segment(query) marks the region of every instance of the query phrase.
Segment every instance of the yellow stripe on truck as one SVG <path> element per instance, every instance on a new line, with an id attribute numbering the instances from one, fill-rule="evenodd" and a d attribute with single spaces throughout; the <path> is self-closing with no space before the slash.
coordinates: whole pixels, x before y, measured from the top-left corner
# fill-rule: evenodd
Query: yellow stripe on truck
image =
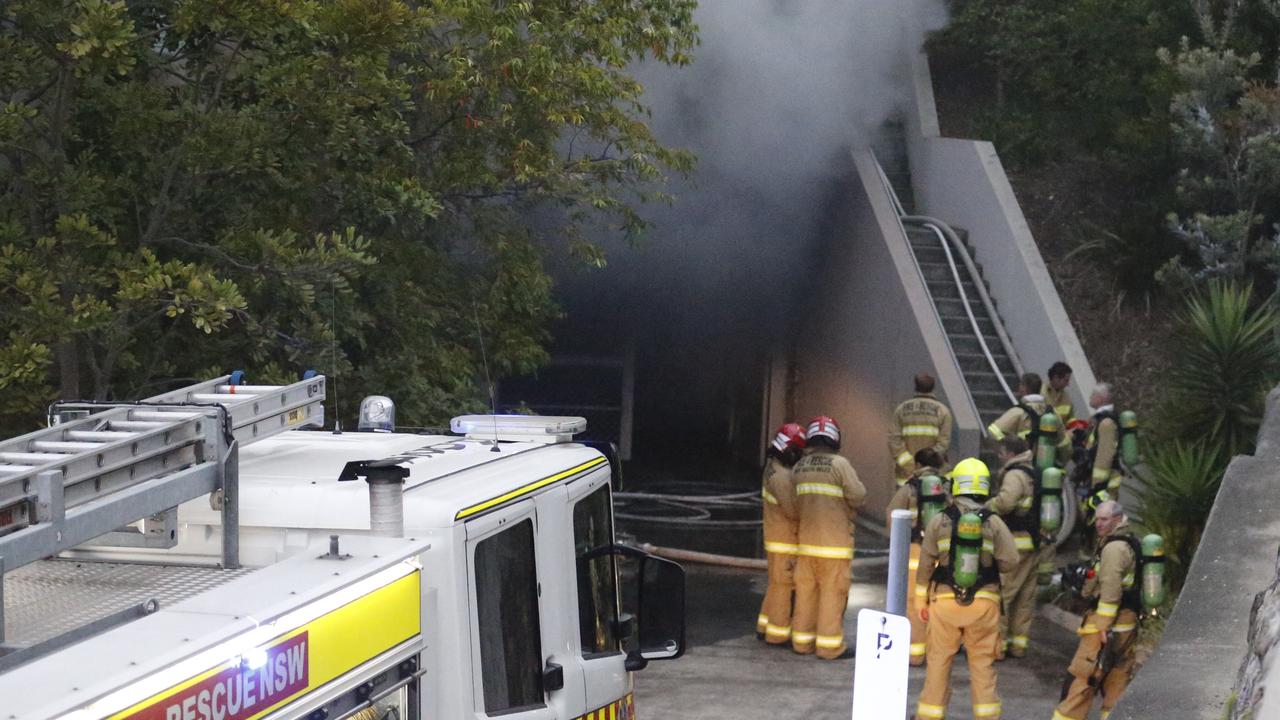
<path id="1" fill-rule="evenodd" d="M 416 569 L 299 627 L 289 630 L 255 648 L 244 648 L 244 655 L 226 658 L 221 663 L 124 710 L 109 716 L 109 720 L 164 720 L 177 716 L 186 720 L 211 720 L 218 717 L 234 717 L 238 720 L 255 720 L 270 714 L 421 633 L 421 596 L 420 571 Z"/>
<path id="2" fill-rule="evenodd" d="M 594 459 L 564 471 L 533 482 L 502 495 L 463 509 L 457 512 L 454 520 L 460 520 L 493 509 L 559 481 L 589 470 L 608 461 L 603 457 L 598 457 Z"/>

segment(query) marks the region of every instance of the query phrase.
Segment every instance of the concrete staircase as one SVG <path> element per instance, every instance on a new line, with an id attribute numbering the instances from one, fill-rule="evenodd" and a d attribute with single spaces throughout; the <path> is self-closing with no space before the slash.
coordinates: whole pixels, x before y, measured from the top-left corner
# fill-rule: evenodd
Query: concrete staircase
<path id="1" fill-rule="evenodd" d="M 939 238 L 932 230 L 907 226 L 907 232 L 910 244 L 949 341 L 985 427 L 1012 405 L 985 355 L 966 313 Z M 960 257 L 955 258 L 964 288 L 987 346 L 1010 387 L 1016 389 L 1017 378 L 1014 366 L 996 335 L 993 319 L 988 315 L 980 300 L 976 286 L 968 277 Z M 967 232 L 956 230 L 969 252 L 978 261 L 975 251 L 967 241 Z M 978 264 L 980 275 L 983 268 Z"/>

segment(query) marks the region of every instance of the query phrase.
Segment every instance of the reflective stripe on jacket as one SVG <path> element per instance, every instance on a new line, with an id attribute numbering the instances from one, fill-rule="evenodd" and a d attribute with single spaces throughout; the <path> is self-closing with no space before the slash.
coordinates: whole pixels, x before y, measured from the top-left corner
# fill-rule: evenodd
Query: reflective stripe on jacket
<path id="1" fill-rule="evenodd" d="M 919 394 L 900 404 L 895 410 L 889 438 L 889 449 L 900 474 L 915 470 L 914 454 L 922 449 L 932 448 L 943 455 L 949 447 L 953 422 L 950 410 L 930 394 Z"/>
<path id="2" fill-rule="evenodd" d="M 803 457 L 792 470 L 799 521 L 798 542 L 800 554 L 815 557 L 844 559 L 853 557 L 853 518 L 865 500 L 866 490 L 850 463 L 843 457 L 823 449 L 816 449 Z"/>

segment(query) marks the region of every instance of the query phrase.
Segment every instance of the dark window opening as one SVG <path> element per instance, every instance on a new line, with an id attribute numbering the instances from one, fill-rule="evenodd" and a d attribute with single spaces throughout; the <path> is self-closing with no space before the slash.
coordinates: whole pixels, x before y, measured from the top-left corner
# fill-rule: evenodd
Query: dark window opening
<path id="1" fill-rule="evenodd" d="M 475 552 L 475 567 L 478 626 L 486 713 L 494 714 L 538 707 L 544 704 L 542 681 L 542 661 L 533 522 L 525 520 L 478 543 Z"/>
<path id="2" fill-rule="evenodd" d="M 613 544 L 613 531 L 610 490 L 607 483 L 575 504 L 573 513 L 580 634 L 583 654 L 588 657 L 619 652 L 619 639 L 614 635 L 618 616 L 617 595 L 617 569 L 613 553 L 599 553 L 600 548 L 607 548 Z"/>

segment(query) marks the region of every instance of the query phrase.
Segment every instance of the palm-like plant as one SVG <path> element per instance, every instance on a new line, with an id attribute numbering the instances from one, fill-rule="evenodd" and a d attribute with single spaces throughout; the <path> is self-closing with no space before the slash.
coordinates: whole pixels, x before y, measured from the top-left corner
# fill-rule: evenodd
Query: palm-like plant
<path id="1" fill-rule="evenodd" d="M 1171 444 L 1154 448 L 1148 453 L 1147 462 L 1141 474 L 1142 486 L 1132 488 L 1140 507 L 1141 525 L 1146 531 L 1161 534 L 1166 541 L 1167 579 L 1175 592 L 1182 586 L 1222 480 L 1228 456 L 1204 441 L 1186 443 L 1178 441 Z"/>
<path id="2" fill-rule="evenodd" d="M 1182 356 L 1170 374 L 1168 416 L 1178 436 L 1189 441 L 1203 439 L 1209 447 L 1218 448 L 1224 458 L 1252 450 L 1261 420 L 1266 392 L 1280 377 L 1280 364 L 1274 335 L 1278 324 L 1277 314 L 1270 302 L 1254 306 L 1252 286 L 1214 280 L 1205 291 L 1188 299 L 1180 333 Z"/>

